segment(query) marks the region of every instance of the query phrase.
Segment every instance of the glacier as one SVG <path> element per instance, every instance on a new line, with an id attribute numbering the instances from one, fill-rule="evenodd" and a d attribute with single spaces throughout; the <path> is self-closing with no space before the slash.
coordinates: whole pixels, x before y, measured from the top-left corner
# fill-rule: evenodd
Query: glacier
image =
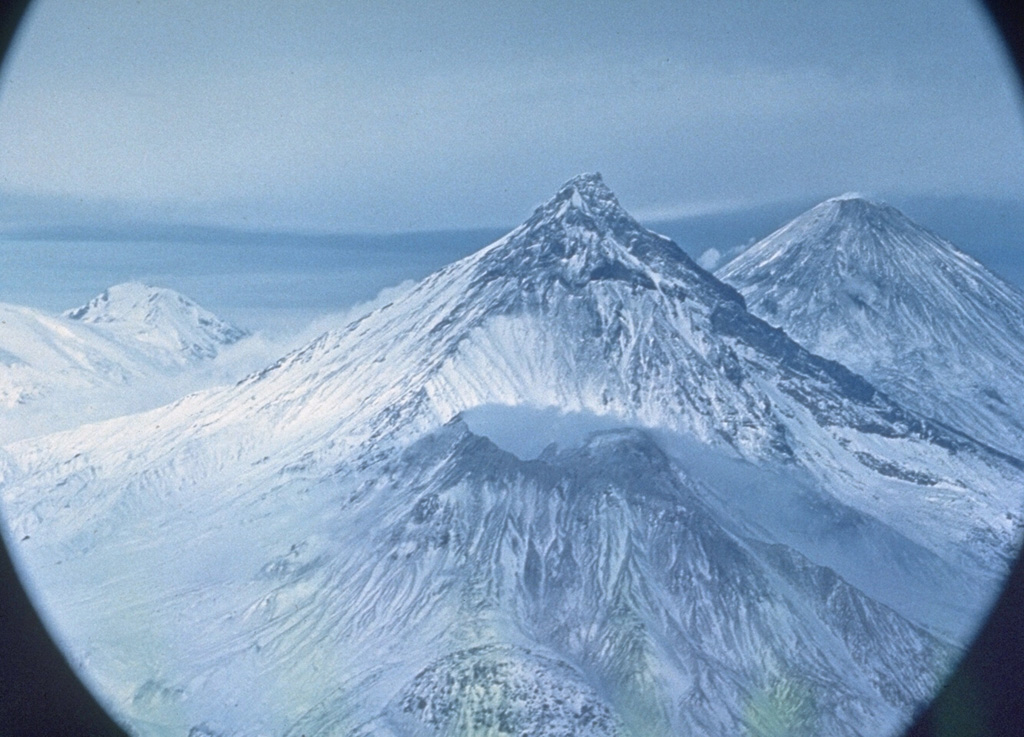
<path id="1" fill-rule="evenodd" d="M 147 412 L 6 445 L 0 453 L 0 493 L 6 539 L 41 611 L 85 681 L 122 724 L 138 735 L 586 735 L 893 734 L 932 696 L 994 596 L 1020 541 L 1024 463 L 1011 453 L 900 402 L 842 364 L 814 354 L 747 310 L 745 298 L 626 213 L 598 174 L 574 177 L 511 233 L 233 385 L 206 389 Z"/>

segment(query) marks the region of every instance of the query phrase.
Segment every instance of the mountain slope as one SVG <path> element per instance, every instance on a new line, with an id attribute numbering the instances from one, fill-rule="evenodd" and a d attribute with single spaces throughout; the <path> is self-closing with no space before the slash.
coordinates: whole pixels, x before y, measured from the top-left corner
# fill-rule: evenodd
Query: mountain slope
<path id="1" fill-rule="evenodd" d="M 246 335 L 244 331 L 225 323 L 186 298 L 170 290 L 147 287 L 138 283 L 113 286 L 87 305 L 57 317 L 24 307 L 0 304 L 0 410 L 5 414 L 0 443 L 38 431 L 58 429 L 168 402 L 185 391 L 176 379 L 191 371 Z"/>
<path id="2" fill-rule="evenodd" d="M 554 725 L 583 734 L 771 734 L 784 724 L 789 733 L 876 734 L 897 726 L 929 692 L 980 612 L 1016 546 L 1021 464 L 970 439 L 908 413 L 844 367 L 813 355 L 746 311 L 741 296 L 699 268 L 670 241 L 645 230 L 624 212 L 598 176 L 574 178 L 509 236 L 425 279 L 403 297 L 239 382 L 141 415 L 9 446 L 0 461 L 0 484 L 9 539 L 74 660 L 118 715 L 146 734 L 469 734 L 469 727 L 517 733 L 539 730 L 531 715 L 547 710 Z M 495 446 L 471 415 L 501 411 L 511 432 L 546 437 L 546 410 L 617 428 L 572 443 L 561 437 L 537 459 L 518 457 Z M 850 556 L 874 550 L 888 577 Z M 766 483 L 753 494 L 730 470 Z"/>
<path id="3" fill-rule="evenodd" d="M 422 437 L 383 465 L 348 464 L 316 482 L 293 476 L 257 495 L 200 495 L 152 500 L 100 541 L 87 532 L 51 545 L 38 527 L 18 547 L 49 563 L 36 581 L 76 661 L 118 715 L 143 734 L 253 734 L 470 735 L 467 723 L 511 733 L 596 735 L 773 733 L 859 735 L 891 733 L 934 690 L 957 650 L 785 545 L 736 536 L 702 500 L 705 491 L 681 472 L 646 434 L 630 430 L 599 433 L 577 448 L 549 451 L 536 461 L 521 461 L 455 421 Z"/>
<path id="4" fill-rule="evenodd" d="M 778 327 L 813 352 L 838 361 L 860 373 L 908 407 L 961 429 L 989 444 L 1022 457 L 1024 449 L 1024 294 L 998 279 L 970 257 L 889 206 L 851 195 L 820 203 L 717 270 L 716 275 L 741 291 L 751 311 Z"/>

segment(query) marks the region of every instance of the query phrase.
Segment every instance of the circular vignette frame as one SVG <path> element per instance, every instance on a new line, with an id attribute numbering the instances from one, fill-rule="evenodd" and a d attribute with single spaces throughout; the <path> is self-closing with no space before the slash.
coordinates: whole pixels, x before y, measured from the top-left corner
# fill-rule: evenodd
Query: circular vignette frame
<path id="1" fill-rule="evenodd" d="M 0 737 L 127 737 L 126 732 L 111 719 L 77 677 L 41 622 L 16 574 L 5 545 L 0 545 Z M 1000 596 L 970 648 L 930 705 L 921 711 L 903 737 L 1009 737 L 1021 734 L 1024 722 L 1024 551 L 1020 552 Z M 1017 70 L 1019 111 L 1024 118 L 1024 4 L 1017 0 L 982 0 Z M 6 0 L 0 7 L 0 61 L 1 65 L 31 0 Z"/>

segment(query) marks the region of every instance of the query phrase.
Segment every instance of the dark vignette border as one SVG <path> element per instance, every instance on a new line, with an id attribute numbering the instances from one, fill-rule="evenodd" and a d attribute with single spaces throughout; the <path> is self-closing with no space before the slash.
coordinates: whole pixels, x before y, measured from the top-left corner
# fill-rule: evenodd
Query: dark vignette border
<path id="1" fill-rule="evenodd" d="M 49 636 L 20 583 L 5 547 L 0 543 L 0 737 L 127 737 L 85 689 Z M 1024 556 L 1016 562 L 1003 593 L 969 652 L 930 706 L 923 710 L 904 737 L 1009 737 L 1024 734 Z M 1024 86 L 1024 4 L 1017 0 L 983 0 L 992 20 L 998 25 Z M 30 0 L 3 0 L 0 4 L 0 60 L 6 54 Z M 1024 97 L 1020 111 L 1024 117 Z"/>

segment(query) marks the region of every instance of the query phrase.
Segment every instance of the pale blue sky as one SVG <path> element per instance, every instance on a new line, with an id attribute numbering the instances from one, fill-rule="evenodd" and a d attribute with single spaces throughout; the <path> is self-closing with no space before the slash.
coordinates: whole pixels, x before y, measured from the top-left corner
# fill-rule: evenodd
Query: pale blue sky
<path id="1" fill-rule="evenodd" d="M 852 189 L 893 200 L 929 194 L 1018 199 L 1024 191 L 1024 131 L 1015 78 L 983 11 L 970 2 L 892 0 L 591 2 L 347 2 L 38 0 L 30 9 L 0 86 L 0 218 L 9 222 L 136 219 L 292 230 L 379 232 L 515 224 L 568 178 L 582 171 L 600 170 L 627 208 L 647 221 L 786 200 L 822 198 Z"/>

